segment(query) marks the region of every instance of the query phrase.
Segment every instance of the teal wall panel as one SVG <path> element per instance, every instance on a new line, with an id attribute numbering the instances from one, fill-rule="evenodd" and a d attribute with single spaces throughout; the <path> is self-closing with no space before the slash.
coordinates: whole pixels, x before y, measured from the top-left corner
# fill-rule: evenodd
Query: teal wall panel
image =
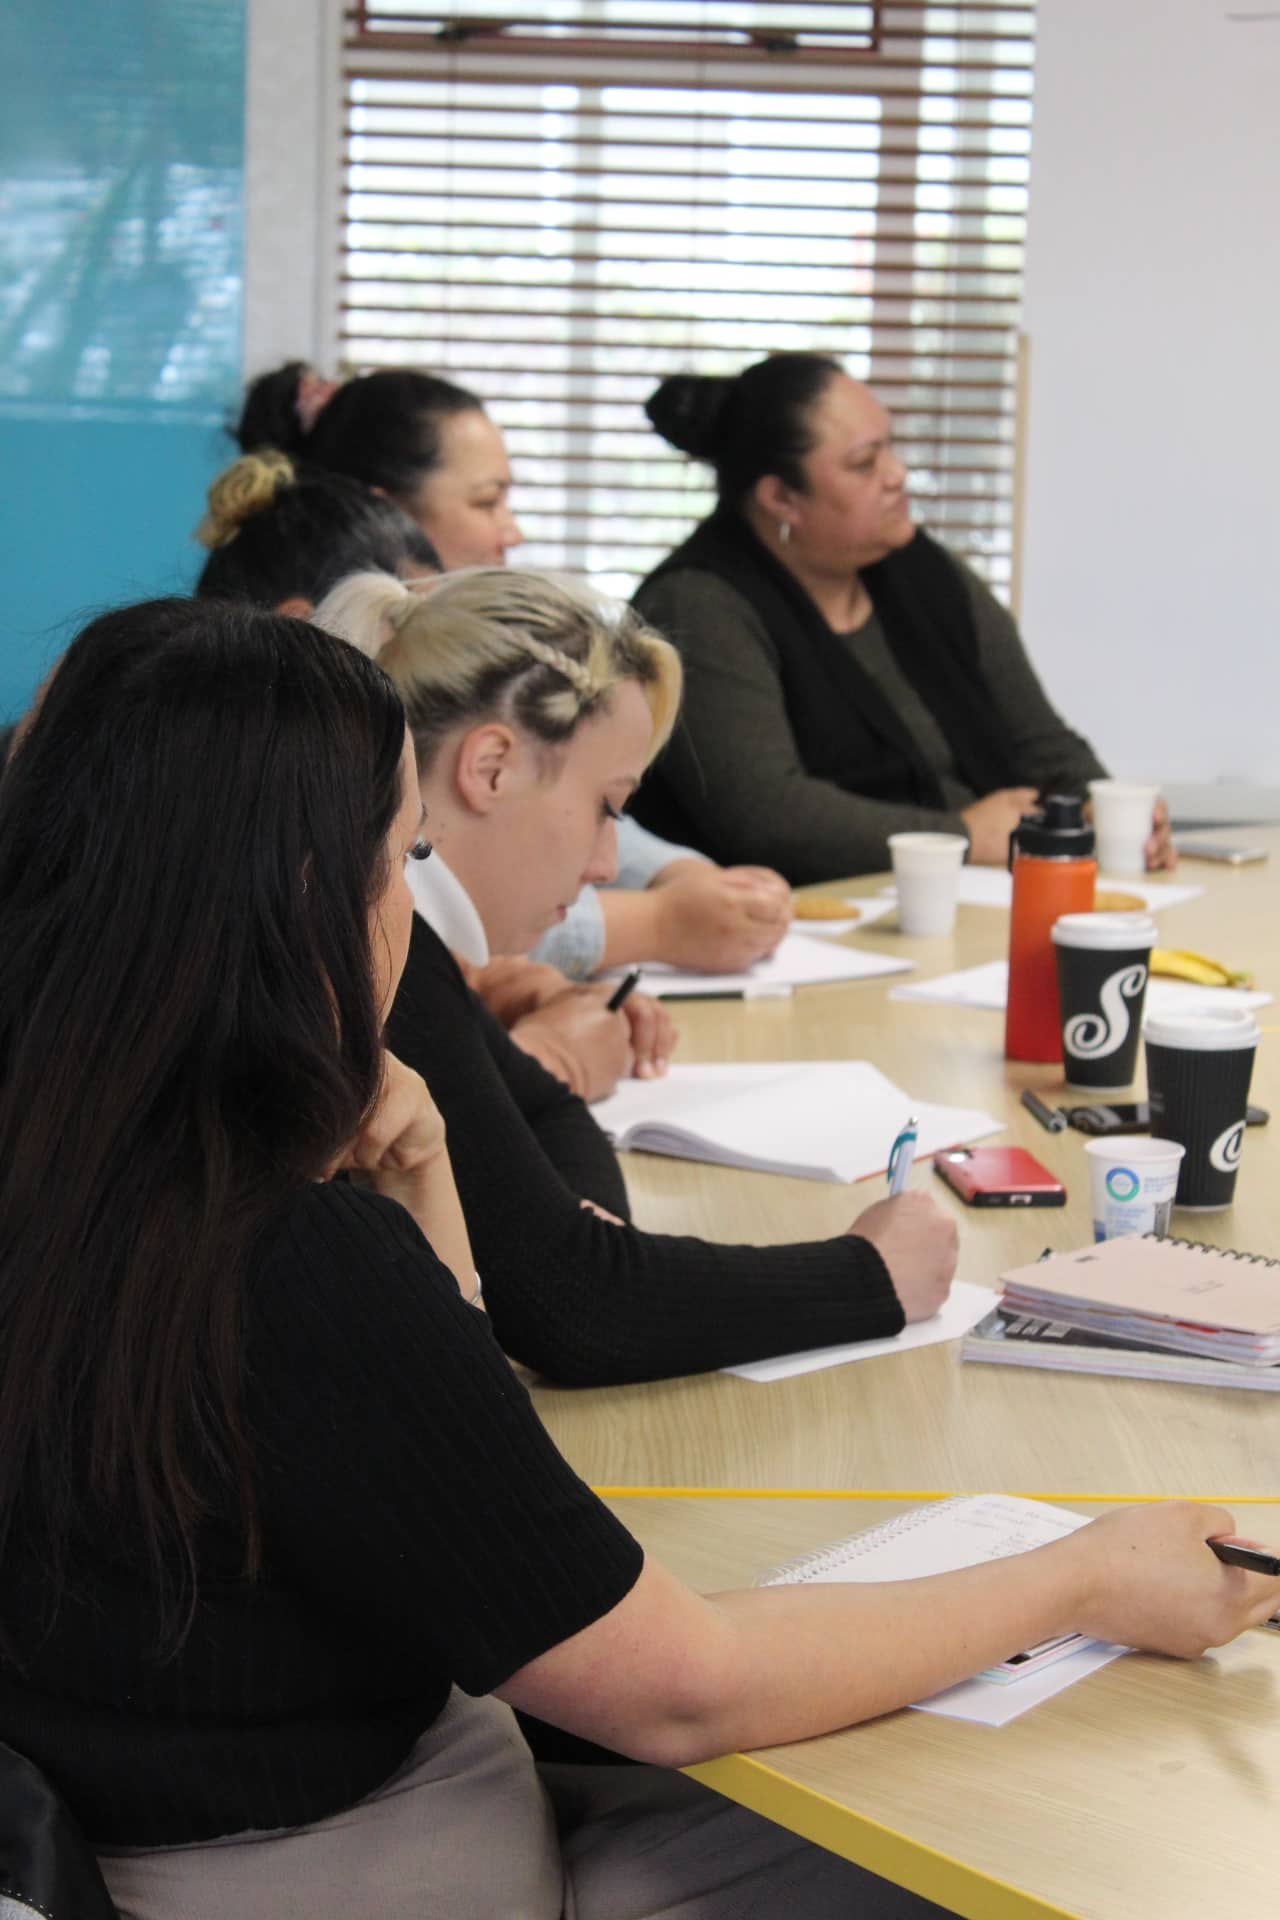
<path id="1" fill-rule="evenodd" d="M 199 556 L 190 539 L 209 479 L 229 453 L 222 426 L 235 405 L 239 380 L 245 60 L 245 0 L 8 0 L 0 20 L 0 549 L 5 608 L 0 623 L 0 716 L 21 710 L 40 676 L 87 609 L 187 586 Z"/>

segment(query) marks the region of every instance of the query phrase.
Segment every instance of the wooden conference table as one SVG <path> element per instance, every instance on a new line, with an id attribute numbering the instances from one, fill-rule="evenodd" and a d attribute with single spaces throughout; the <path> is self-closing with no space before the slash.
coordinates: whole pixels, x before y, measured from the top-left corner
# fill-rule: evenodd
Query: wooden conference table
<path id="1" fill-rule="evenodd" d="M 953 1343 L 761 1385 L 720 1374 L 596 1390 L 534 1386 L 537 1409 L 563 1453 L 587 1480 L 603 1487 L 952 1491 L 1002 1490 L 1046 1494 L 1280 1496 L 1280 1396 L 962 1365 Z M 1004 955 L 1008 915 L 996 909 L 961 907 L 954 937 L 904 940 L 890 918 L 853 937 L 857 943 L 914 959 L 917 974 L 800 990 L 788 1001 L 678 1003 L 681 1061 L 867 1058 L 918 1098 L 986 1109 L 1008 1123 L 999 1140 L 1026 1146 L 1066 1183 L 1069 1204 L 1061 1210 L 963 1209 L 923 1165 L 912 1176 L 956 1209 L 962 1234 L 958 1278 L 996 1287 L 1001 1271 L 1035 1258 L 1044 1248 L 1084 1246 L 1091 1236 L 1084 1135 L 1044 1132 L 1018 1102 L 1024 1085 L 1063 1099 L 1060 1068 L 1007 1065 L 997 1013 L 891 1000 L 891 987 Z M 622 1157 L 638 1225 L 764 1245 L 837 1233 L 885 1190 L 881 1181 L 832 1186 L 634 1153 Z M 1268 864 L 1233 870 L 1185 860 L 1174 878 L 1204 887 L 1202 896 L 1159 915 L 1159 944 L 1202 951 L 1251 971 L 1278 1001 L 1258 1013 L 1261 1027 L 1280 1026 L 1280 829 L 1249 836 L 1275 849 Z M 1272 1125 L 1246 1134 L 1235 1203 L 1222 1214 L 1174 1214 L 1174 1231 L 1205 1241 L 1280 1255 L 1280 1033 L 1262 1033 L 1251 1097 L 1276 1113 Z M 876 892 L 884 877 L 831 890 L 851 894 Z"/>
<path id="2" fill-rule="evenodd" d="M 720 1760 L 688 1770 L 711 1788 L 971 1920 L 1025 1920 L 1050 1914 L 1097 1920 L 1195 1920 L 1273 1911 L 1280 1846 L 1280 1633 L 1254 1630 L 1195 1664 L 1127 1656 L 998 1730 L 906 1711 L 820 1739 Z M 609 1503 L 649 1550 L 702 1591 L 746 1584 L 761 1568 L 901 1511 L 897 1502 L 616 1498 Z M 1280 1504 L 1243 1509 L 1251 1531 L 1280 1542 Z"/>
<path id="3" fill-rule="evenodd" d="M 1280 1634 L 1255 1632 L 1192 1667 L 1135 1655 L 997 1731 L 907 1712 L 810 1743 L 717 1761 L 691 1771 L 721 1792 L 973 1920 L 1049 1914 L 1193 1916 L 1272 1904 L 1280 1843 Z M 884 1357 L 761 1386 L 717 1374 L 604 1391 L 533 1387 L 537 1407 L 564 1454 L 610 1501 L 648 1550 L 701 1590 L 748 1582 L 762 1567 L 887 1517 L 924 1492 L 995 1490 L 1038 1493 L 1090 1511 L 1089 1497 L 1207 1495 L 1238 1501 L 1241 1530 L 1280 1546 L 1280 1396 L 961 1365 L 955 1344 Z M 961 1213 L 960 1279 L 995 1285 L 1001 1271 L 1053 1247 L 1085 1245 L 1091 1233 L 1082 1135 L 1045 1133 L 1017 1102 L 1024 1085 L 1058 1097 L 1058 1069 L 1006 1065 L 998 1014 L 891 1001 L 894 979 L 799 991 L 791 1001 L 681 1003 L 682 1060 L 868 1058 L 917 1097 L 986 1108 L 1009 1123 L 1002 1139 L 1027 1146 L 1066 1182 L 1064 1210 L 964 1212 L 923 1169 L 917 1173 Z M 1251 1098 L 1277 1112 L 1272 1127 L 1247 1134 L 1235 1204 L 1224 1215 L 1175 1215 L 1175 1230 L 1206 1241 L 1280 1255 L 1280 935 L 1276 919 L 1280 830 L 1248 836 L 1273 849 L 1270 864 L 1235 870 L 1186 861 L 1175 878 L 1204 887 L 1203 896 L 1159 915 L 1159 944 L 1198 950 L 1251 970 L 1279 1003 L 1265 1010 Z M 837 1232 L 884 1190 L 878 1181 L 847 1189 L 633 1154 L 624 1161 L 638 1223 L 650 1228 L 767 1244 Z M 854 939 L 914 959 L 920 979 L 1002 956 L 1008 916 L 992 909 L 961 908 L 953 937 L 912 942 L 884 921 Z M 874 894 L 882 879 L 829 890 Z"/>

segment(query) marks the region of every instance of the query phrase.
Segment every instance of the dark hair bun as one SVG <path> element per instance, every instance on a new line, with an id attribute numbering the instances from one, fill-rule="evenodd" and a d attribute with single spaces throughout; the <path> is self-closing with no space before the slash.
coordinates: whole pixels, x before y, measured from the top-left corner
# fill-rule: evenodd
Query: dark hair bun
<path id="1" fill-rule="evenodd" d="M 269 447 L 292 453 L 301 452 L 306 436 L 298 410 L 299 388 L 307 366 L 303 360 L 294 360 L 270 373 L 258 377 L 248 388 L 239 420 L 232 433 L 243 453 L 251 453 Z"/>
<path id="2" fill-rule="evenodd" d="M 720 376 L 701 376 L 680 374 L 665 378 L 645 403 L 645 415 L 663 439 L 679 450 L 700 459 L 714 459 L 725 422 L 725 412 L 730 390 L 736 383 L 733 379 Z"/>

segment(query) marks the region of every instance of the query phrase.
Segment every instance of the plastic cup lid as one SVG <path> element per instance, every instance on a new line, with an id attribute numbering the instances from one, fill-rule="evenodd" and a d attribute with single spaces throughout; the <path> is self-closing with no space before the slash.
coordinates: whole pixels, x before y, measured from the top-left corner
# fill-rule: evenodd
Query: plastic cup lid
<path id="1" fill-rule="evenodd" d="M 1156 926 L 1152 917 L 1144 913 L 1074 913 L 1060 916 L 1053 924 L 1052 937 L 1055 943 L 1085 949 L 1112 951 L 1139 950 L 1153 946 L 1156 939 Z"/>
<path id="2" fill-rule="evenodd" d="M 1208 1008 L 1200 1012 L 1171 1014 L 1148 1018 L 1145 1025 L 1145 1038 L 1149 1044 L 1182 1050 L 1224 1051 L 1255 1046 L 1258 1038 L 1258 1026 L 1251 1010 L 1234 1007 Z"/>

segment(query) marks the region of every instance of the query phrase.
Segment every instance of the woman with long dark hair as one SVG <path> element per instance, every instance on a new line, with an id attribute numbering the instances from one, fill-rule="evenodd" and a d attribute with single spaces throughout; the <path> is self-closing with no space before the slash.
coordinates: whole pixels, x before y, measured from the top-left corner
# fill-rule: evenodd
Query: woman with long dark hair
<path id="1" fill-rule="evenodd" d="M 869 1878 L 661 1769 L 714 1753 L 796 1737 L 892 1708 L 1067 1626 L 1179 1653 L 1197 1652 L 1275 1608 L 1280 1584 L 1222 1566 L 1204 1544 L 1231 1516 L 1192 1504 L 1120 1513 L 1020 1560 L 902 1586 L 776 1590 L 699 1599 L 654 1565 L 556 1454 L 475 1306 L 476 1284 L 439 1116 L 423 1083 L 387 1059 L 381 1025 L 404 964 L 413 914 L 402 866 L 422 846 L 420 793 L 399 699 L 376 666 L 302 623 L 227 604 L 162 601 L 104 616 L 72 644 L 0 786 L 0 1737 L 45 1770 L 96 1848 L 116 1907 L 131 1920 L 387 1920 L 740 1915 L 744 1886 L 761 1917 L 919 1911 Z M 537 1769 L 496 1695 L 659 1768 Z"/>

